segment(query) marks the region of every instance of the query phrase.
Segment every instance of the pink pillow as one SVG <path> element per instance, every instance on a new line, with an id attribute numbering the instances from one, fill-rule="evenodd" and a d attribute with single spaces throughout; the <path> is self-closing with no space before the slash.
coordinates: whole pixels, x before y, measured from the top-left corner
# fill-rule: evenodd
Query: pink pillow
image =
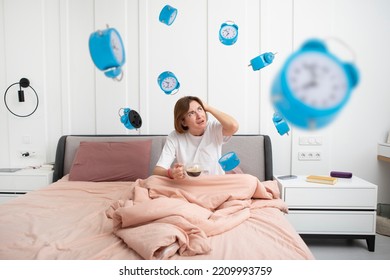
<path id="1" fill-rule="evenodd" d="M 69 181 L 91 181 L 95 182 L 108 181 L 134 181 L 140 178 L 144 179 L 148 177 L 149 170 L 151 146 L 152 140 L 144 141 L 110 142 L 81 142 L 74 159 L 69 175 Z"/>

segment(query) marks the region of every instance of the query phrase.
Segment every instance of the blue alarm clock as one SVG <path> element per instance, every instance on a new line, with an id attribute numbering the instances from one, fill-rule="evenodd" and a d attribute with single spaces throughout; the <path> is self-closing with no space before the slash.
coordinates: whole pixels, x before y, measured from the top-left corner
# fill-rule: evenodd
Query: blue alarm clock
<path id="1" fill-rule="evenodd" d="M 129 108 L 122 108 L 119 110 L 123 110 L 123 116 L 122 114 L 121 116 L 119 112 L 121 123 L 128 129 L 137 129 L 141 127 L 142 125 L 142 120 L 140 116 L 136 111 L 132 110 Z"/>
<path id="2" fill-rule="evenodd" d="M 120 75 L 123 75 L 122 71 L 122 67 L 125 62 L 125 52 L 123 43 L 121 37 L 119 33 L 116 29 L 112 28 L 108 28 L 106 29 L 97 31 L 91 34 L 89 38 L 89 48 L 91 57 L 94 63 L 99 70 L 103 71 L 106 76 L 110 78 L 116 78 Z"/>
<path id="3" fill-rule="evenodd" d="M 269 65 L 273 62 L 275 55 L 274 53 L 270 52 L 266 52 L 250 60 L 250 65 L 254 71 L 259 70 Z"/>
<path id="4" fill-rule="evenodd" d="M 356 88 L 359 78 L 358 71 L 354 64 L 343 62 L 333 54 L 329 52 L 323 41 L 316 39 L 312 39 L 305 42 L 300 49 L 292 54 L 287 60 L 279 73 L 274 80 L 271 91 L 271 99 L 276 110 L 292 124 L 304 129 L 311 130 L 321 128 L 332 122 L 335 117 L 346 104 L 350 97 L 352 89 Z"/>
<path id="5" fill-rule="evenodd" d="M 288 123 L 285 120 L 279 113 L 275 112 L 272 119 L 275 126 L 277 130 L 280 135 L 283 135 L 289 132 L 290 130 Z"/>
<path id="6" fill-rule="evenodd" d="M 229 152 L 220 157 L 219 161 L 218 161 L 224 171 L 230 171 L 237 167 L 240 163 L 240 161 L 236 153 L 234 152 Z"/>
<path id="7" fill-rule="evenodd" d="M 176 18 L 178 11 L 177 9 L 169 5 L 165 5 L 167 6 L 164 6 L 160 13 L 159 17 L 159 21 L 169 26 L 173 23 Z"/>
<path id="8" fill-rule="evenodd" d="M 227 21 L 222 24 L 219 31 L 219 39 L 222 44 L 227 45 L 231 45 L 235 44 L 238 38 L 238 27 L 235 23 L 231 21 Z"/>
<path id="9" fill-rule="evenodd" d="M 161 73 L 158 78 L 157 81 L 160 87 L 164 92 L 164 93 L 169 95 L 171 94 L 175 94 L 178 92 L 180 85 L 180 84 L 177 78 L 173 73 L 169 71 L 164 71 L 166 72 Z"/>

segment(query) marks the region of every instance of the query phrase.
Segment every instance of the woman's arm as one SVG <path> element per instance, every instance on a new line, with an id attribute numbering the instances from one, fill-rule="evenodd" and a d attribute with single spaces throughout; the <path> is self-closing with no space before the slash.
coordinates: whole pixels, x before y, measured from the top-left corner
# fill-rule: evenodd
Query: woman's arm
<path id="1" fill-rule="evenodd" d="M 222 130 L 223 134 L 223 136 L 231 136 L 237 132 L 239 128 L 239 125 L 237 121 L 231 116 L 213 107 L 208 105 L 205 103 L 203 103 L 205 111 L 211 113 L 221 124 L 223 128 Z"/>
<path id="2" fill-rule="evenodd" d="M 153 175 L 158 175 L 162 176 L 169 177 L 168 174 L 168 170 L 160 166 L 155 166 L 154 170 L 153 171 Z"/>
<path id="3" fill-rule="evenodd" d="M 153 175 L 158 175 L 167 177 L 173 179 L 184 179 L 185 177 L 184 166 L 181 164 L 176 163 L 173 168 L 166 169 L 160 166 L 156 166 L 153 171 Z"/>

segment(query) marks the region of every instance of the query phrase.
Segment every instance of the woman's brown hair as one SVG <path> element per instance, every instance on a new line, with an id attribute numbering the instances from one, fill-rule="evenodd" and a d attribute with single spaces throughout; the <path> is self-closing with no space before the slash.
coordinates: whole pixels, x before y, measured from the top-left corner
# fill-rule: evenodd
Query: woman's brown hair
<path id="1" fill-rule="evenodd" d="M 186 96 L 181 98 L 176 102 L 174 109 L 174 126 L 176 131 L 180 134 L 185 133 L 188 129 L 188 127 L 184 126 L 182 123 L 189 109 L 190 105 L 191 102 L 194 101 L 198 102 L 204 110 L 204 106 L 202 102 L 198 97 L 192 96 Z M 207 113 L 206 116 L 207 118 Z"/>

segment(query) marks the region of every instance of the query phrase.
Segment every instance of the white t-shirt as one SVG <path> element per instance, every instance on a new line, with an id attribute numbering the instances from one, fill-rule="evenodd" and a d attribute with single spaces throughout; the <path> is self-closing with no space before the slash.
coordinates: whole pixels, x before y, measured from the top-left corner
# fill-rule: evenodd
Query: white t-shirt
<path id="1" fill-rule="evenodd" d="M 179 163 L 186 164 L 197 163 L 201 164 L 204 170 L 211 174 L 215 174 L 216 175 L 225 173 L 218 162 L 221 156 L 222 148 L 223 144 L 229 141 L 230 137 L 223 136 L 222 131 L 222 125 L 216 121 L 208 121 L 208 123 L 204 133 L 202 136 L 194 136 L 188 132 L 180 134 L 175 131 L 171 132 L 168 136 L 159 159 L 156 165 L 166 169 L 170 168 L 175 159 Z"/>

